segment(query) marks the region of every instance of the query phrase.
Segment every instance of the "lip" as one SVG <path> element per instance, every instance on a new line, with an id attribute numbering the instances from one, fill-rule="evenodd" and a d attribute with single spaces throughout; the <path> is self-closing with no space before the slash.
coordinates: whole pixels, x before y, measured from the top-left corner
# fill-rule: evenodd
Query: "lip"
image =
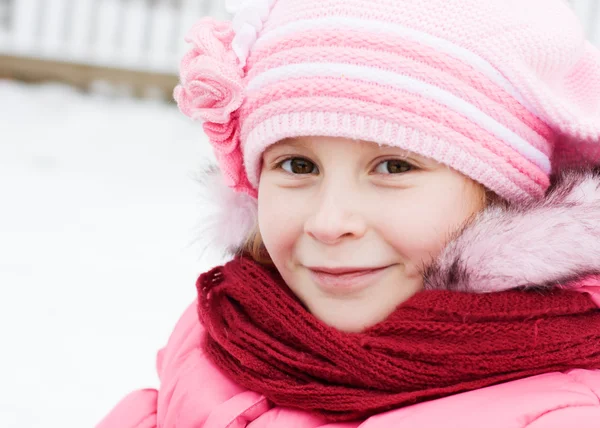
<path id="1" fill-rule="evenodd" d="M 376 283 L 387 271 L 392 265 L 380 267 L 355 267 L 339 268 L 317 267 L 307 267 L 310 277 L 320 289 L 330 294 L 344 294 L 355 293 L 363 290 Z"/>

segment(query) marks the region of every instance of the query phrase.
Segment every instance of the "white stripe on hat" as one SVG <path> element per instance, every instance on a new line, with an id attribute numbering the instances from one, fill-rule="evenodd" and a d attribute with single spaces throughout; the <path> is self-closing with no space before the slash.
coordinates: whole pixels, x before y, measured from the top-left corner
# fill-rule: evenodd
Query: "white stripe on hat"
<path id="1" fill-rule="evenodd" d="M 252 49 L 256 49 L 265 43 L 275 39 L 287 37 L 294 33 L 313 30 L 334 30 L 338 31 L 351 30 L 364 30 L 378 34 L 384 34 L 406 39 L 429 46 L 439 51 L 447 54 L 471 66 L 514 97 L 520 103 L 538 118 L 542 117 L 531 104 L 527 102 L 510 82 L 494 67 L 486 60 L 469 50 L 449 41 L 433 35 L 394 23 L 349 17 L 327 17 L 321 18 L 301 20 L 292 22 L 262 33 Z"/>

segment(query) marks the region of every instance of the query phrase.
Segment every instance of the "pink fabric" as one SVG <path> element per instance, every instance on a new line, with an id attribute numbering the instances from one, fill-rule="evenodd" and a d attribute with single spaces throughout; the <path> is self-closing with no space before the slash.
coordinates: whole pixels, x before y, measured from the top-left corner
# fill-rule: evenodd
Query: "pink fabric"
<path id="1" fill-rule="evenodd" d="M 541 188 L 528 180 L 527 176 L 517 172 L 513 174 L 507 159 L 498 157 L 496 163 L 483 146 L 468 145 L 468 139 L 457 133 L 452 141 L 437 137 L 433 132 L 422 132 L 407 125 L 397 125 L 393 120 L 387 121 L 384 117 L 401 118 L 405 123 L 418 122 L 418 127 L 426 127 L 428 120 L 413 115 L 409 112 L 399 110 L 383 109 L 379 112 L 381 116 L 374 118 L 366 117 L 358 119 L 353 115 L 356 111 L 373 110 L 374 106 L 356 99 L 350 106 L 347 100 L 331 98 L 327 100 L 333 111 L 313 113 L 311 107 L 318 109 L 324 99 L 307 99 L 302 107 L 308 110 L 300 114 L 296 113 L 273 116 L 262 122 L 249 133 L 245 150 L 245 159 L 256 159 L 253 163 L 247 162 L 246 169 L 251 177 L 258 177 L 260 164 L 259 157 L 269 144 L 284 138 L 300 135 L 324 135 L 335 132 L 341 137 L 369 140 L 375 135 L 380 135 L 380 144 L 399 145 L 410 151 L 429 157 L 435 156 L 443 164 L 452 164 L 455 169 L 484 184 L 492 183 L 497 194 L 519 200 L 530 200 L 532 196 L 523 189 L 533 189 L 536 198 L 540 197 Z M 296 102 L 293 100 L 285 100 L 280 103 L 287 106 Z M 437 126 L 436 132 L 453 132 Z M 274 102 L 270 107 L 277 109 L 280 105 Z"/>
<path id="2" fill-rule="evenodd" d="M 236 62 L 235 54 L 231 49 L 231 44 L 234 34 L 230 24 L 218 21 L 212 18 L 206 18 L 199 21 L 189 33 L 185 40 L 194 46 L 181 60 L 181 84 L 174 89 L 174 97 L 183 113 L 193 119 L 204 121 L 204 130 L 212 144 L 217 158 L 228 186 L 256 195 L 248 184 L 243 168 L 243 161 L 240 148 L 239 129 L 237 109 L 241 106 L 243 98 L 243 72 Z"/>
<path id="3" fill-rule="evenodd" d="M 375 52 L 380 50 L 385 45 L 387 53 L 400 55 L 419 63 L 428 65 L 438 70 L 446 72 L 448 76 L 466 80 L 469 86 L 483 94 L 491 100 L 499 104 L 505 105 L 528 126 L 547 140 L 551 139 L 554 134 L 550 126 L 538 118 L 517 101 L 504 89 L 494 84 L 490 84 L 490 80 L 472 66 L 456 60 L 448 54 L 410 40 L 406 40 L 401 44 L 390 44 L 389 36 L 369 33 L 358 29 L 341 32 L 337 31 L 309 30 L 299 34 L 294 34 L 287 37 L 285 44 L 279 44 L 277 38 L 256 48 L 255 58 L 263 58 L 256 65 L 249 63 L 249 70 L 246 80 L 254 77 L 266 68 L 270 67 L 273 61 L 281 62 L 280 57 L 287 55 L 287 50 L 297 49 L 324 43 L 342 46 L 354 46 L 360 49 Z M 546 148 L 540 145 L 539 150 Z"/>
<path id="4" fill-rule="evenodd" d="M 405 428 L 437 427 L 452 428 L 479 428 L 483 426 L 491 428 L 547 428 L 561 426 L 576 426 L 580 428 L 596 428 L 600 419 L 600 371 L 572 370 L 565 373 L 550 373 L 481 389 L 380 414 L 363 421 L 327 425 L 319 418 L 304 412 L 281 408 L 274 408 L 259 394 L 244 390 L 222 375 L 200 350 L 204 330 L 197 319 L 197 305 L 195 301 L 185 312 L 175 328 L 167 345 L 158 355 L 158 370 L 161 382 L 160 390 L 143 390 L 132 393 L 119 403 L 97 427 L 102 428 L 188 428 L 276 428 L 387 428 L 397 426 Z"/>
<path id="5" fill-rule="evenodd" d="M 313 78 L 309 79 L 303 78 L 287 80 L 270 86 L 248 98 L 242 111 L 250 113 L 259 105 L 271 102 L 268 93 L 278 92 L 278 98 L 284 97 L 296 99 L 305 95 L 294 91 L 296 82 L 302 82 L 301 89 L 305 85 L 311 87 L 311 94 L 319 94 L 319 98 L 328 95 L 332 87 L 336 88 L 340 98 L 348 97 L 354 99 L 358 88 L 362 86 L 361 98 L 383 105 L 389 105 L 389 99 L 402 102 L 407 91 L 390 92 L 389 88 L 383 85 L 375 85 L 358 81 L 350 88 L 343 80 L 328 78 Z M 549 152 L 547 140 L 526 125 L 510 111 L 511 105 L 507 108 L 491 100 L 471 87 L 461 88 L 463 98 L 491 117 L 506 124 L 508 128 L 529 141 L 543 152 Z M 402 67 L 394 66 L 393 58 L 388 54 L 371 54 L 369 60 L 362 61 L 366 64 L 384 69 L 389 69 L 393 67 L 393 71 L 432 84 L 451 93 L 459 83 L 452 77 L 437 72 L 430 67 L 411 60 L 403 60 Z M 305 56 L 314 61 L 329 59 L 336 60 L 336 53 L 319 47 L 317 52 L 309 53 L 305 51 Z M 457 114 L 449 110 L 438 104 L 441 109 L 449 114 Z M 419 97 L 423 103 L 432 101 Z M 426 117 L 431 117 L 425 110 L 422 115 Z M 344 57 L 340 62 L 346 62 L 349 57 Z M 291 90 L 284 91 L 286 83 Z M 285 59 L 284 63 L 289 63 L 289 59 Z M 242 115 L 242 121 L 248 119 Z"/>
<path id="6" fill-rule="evenodd" d="M 282 136 L 323 135 L 351 137 L 414 149 L 401 137 L 387 135 L 384 130 L 363 134 L 358 126 L 352 130 L 318 125 L 294 127 L 301 134 L 255 131 L 276 124 L 274 118 L 288 115 L 308 123 L 315 114 L 334 111 L 338 106 L 327 98 L 333 96 L 352 109 L 352 117 L 373 123 L 383 117 L 391 117 L 390 126 L 422 133 L 419 140 L 445 133 L 445 144 L 427 152 L 432 158 L 458 169 L 513 202 L 540 198 L 545 192 L 552 169 L 581 163 L 600 163 L 600 52 L 585 40 L 581 25 L 564 0 L 433 0 L 425 2 L 392 2 L 388 0 L 258 0 L 254 2 L 241 2 L 232 27 L 212 22 L 194 27 L 188 39 L 195 44 L 194 51 L 209 52 L 207 61 L 214 70 L 230 70 L 222 76 L 237 76 L 216 81 L 195 61 L 182 62 L 182 84 L 176 93 L 182 112 L 204 121 L 229 184 L 239 190 L 256 189 L 262 151 Z M 473 161 L 447 157 L 443 152 L 447 145 L 458 145 L 495 172 L 471 174 Z M 406 123 L 404 117 L 395 115 L 399 104 L 407 103 L 407 75 L 426 86 L 410 81 L 411 105 L 427 106 L 413 111 L 417 120 Z M 218 94 L 214 115 L 204 111 L 213 104 L 198 103 L 190 87 L 212 87 L 207 93 Z M 238 72 L 242 73 L 243 103 L 230 103 L 229 93 L 239 88 Z M 222 123 L 223 103 L 234 109 L 228 123 Z M 448 122 L 441 119 L 459 116 L 453 133 L 447 133 Z M 297 83 L 313 81 L 310 97 Z M 204 48 L 216 40 L 220 43 L 217 51 Z M 506 175 L 509 181 L 495 178 L 498 173 Z M 233 52 L 238 56 L 237 64 L 231 61 Z M 365 104 L 355 103 L 357 95 Z M 189 69 L 203 70 L 195 74 Z"/>
<path id="7" fill-rule="evenodd" d="M 317 108 L 323 112 L 343 112 L 395 123 L 400 123 L 425 135 L 430 135 L 459 146 L 491 164 L 509 164 L 501 171 L 537 200 L 539 189 L 548 187 L 548 176 L 521 156 L 510 147 L 497 144 L 495 139 L 484 130 L 459 114 L 448 110 L 438 103 L 423 98 L 405 91 L 390 92 L 388 88 L 357 82 L 349 89 L 345 83 L 329 78 L 288 80 L 268 87 L 254 95 L 249 96 L 241 113 L 244 125 L 242 129 L 242 138 L 248 142 L 248 136 L 260 123 L 277 114 L 278 111 L 293 108 L 296 113 L 300 113 L 299 121 L 306 120 L 301 113 L 312 112 Z M 259 161 L 257 157 L 245 152 L 248 169 L 253 159 L 258 170 Z M 385 143 L 384 128 L 378 133 L 373 132 L 371 138 Z M 457 161 L 453 161 L 453 167 L 461 172 L 466 168 Z M 273 137 L 262 141 L 263 149 L 272 143 Z M 254 144 L 246 144 L 245 150 L 254 149 Z M 441 153 L 433 153 L 429 156 L 441 157 Z M 497 187 L 496 183 L 483 183 L 483 184 Z M 514 194 L 501 195 L 514 199 Z M 311 97 L 315 93 L 320 93 L 319 97 Z M 471 141 L 478 141 L 478 145 L 473 145 Z M 403 144 L 404 149 L 413 149 Z M 378 98 L 376 103 L 372 102 L 374 97 Z M 404 114 L 411 114 L 410 119 Z M 302 105 L 297 105 L 300 100 Z"/>
<path id="8" fill-rule="evenodd" d="M 431 48 L 425 47 L 409 41 L 400 45 L 395 45 L 384 51 L 377 49 L 377 43 L 386 43 L 380 38 L 372 41 L 373 35 L 365 34 L 350 43 L 348 34 L 341 35 L 337 32 L 320 32 L 320 46 L 304 47 L 289 47 L 279 53 L 273 53 L 250 70 L 246 79 L 250 80 L 255 76 L 274 68 L 288 64 L 307 62 L 336 62 L 352 64 L 357 62 L 361 64 L 410 76 L 450 92 L 460 92 L 462 97 L 490 116 L 507 125 L 512 130 L 528 140 L 538 149 L 549 155 L 551 149 L 547 141 L 553 137 L 546 124 L 526 110 L 509 94 L 500 87 L 471 68 Z M 338 42 L 340 46 L 329 47 L 328 44 Z M 463 80 L 468 80 L 468 85 L 464 84 Z M 306 44 L 304 37 L 302 42 Z"/>

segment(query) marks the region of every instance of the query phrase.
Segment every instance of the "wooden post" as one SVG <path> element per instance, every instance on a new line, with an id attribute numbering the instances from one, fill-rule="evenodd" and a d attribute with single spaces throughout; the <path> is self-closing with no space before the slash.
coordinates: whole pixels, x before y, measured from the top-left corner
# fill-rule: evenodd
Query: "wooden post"
<path id="1" fill-rule="evenodd" d="M 59 81 L 73 85 L 86 91 L 94 81 L 106 81 L 116 84 L 124 84 L 130 86 L 136 96 L 143 96 L 146 88 L 157 88 L 163 93 L 166 100 L 172 100 L 172 92 L 178 81 L 178 77 L 173 74 L 150 72 L 80 64 L 76 64 L 58 61 L 14 56 L 0 56 L 0 78 L 11 78 L 29 82 Z"/>

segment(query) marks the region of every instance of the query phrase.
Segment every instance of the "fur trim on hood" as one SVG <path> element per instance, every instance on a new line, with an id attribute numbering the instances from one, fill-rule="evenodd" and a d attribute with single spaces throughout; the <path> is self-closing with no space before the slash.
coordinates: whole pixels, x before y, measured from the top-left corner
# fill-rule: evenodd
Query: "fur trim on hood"
<path id="1" fill-rule="evenodd" d="M 600 168 L 595 169 L 566 171 L 557 176 L 544 199 L 524 205 L 504 206 L 497 204 L 485 209 L 451 239 L 434 264 L 424 272 L 426 289 L 445 289 L 469 292 L 489 292 L 521 287 L 543 287 L 557 285 L 564 286 L 583 278 L 600 274 Z"/>
<path id="2" fill-rule="evenodd" d="M 257 212 L 257 200 L 244 192 L 238 192 L 227 186 L 219 169 L 215 166 L 210 166 L 199 173 L 198 180 L 202 188 L 203 214 L 201 221 L 201 227 L 202 241 L 206 241 L 211 249 L 215 249 L 225 256 L 235 254 L 241 250 L 257 226 L 258 221 Z"/>

